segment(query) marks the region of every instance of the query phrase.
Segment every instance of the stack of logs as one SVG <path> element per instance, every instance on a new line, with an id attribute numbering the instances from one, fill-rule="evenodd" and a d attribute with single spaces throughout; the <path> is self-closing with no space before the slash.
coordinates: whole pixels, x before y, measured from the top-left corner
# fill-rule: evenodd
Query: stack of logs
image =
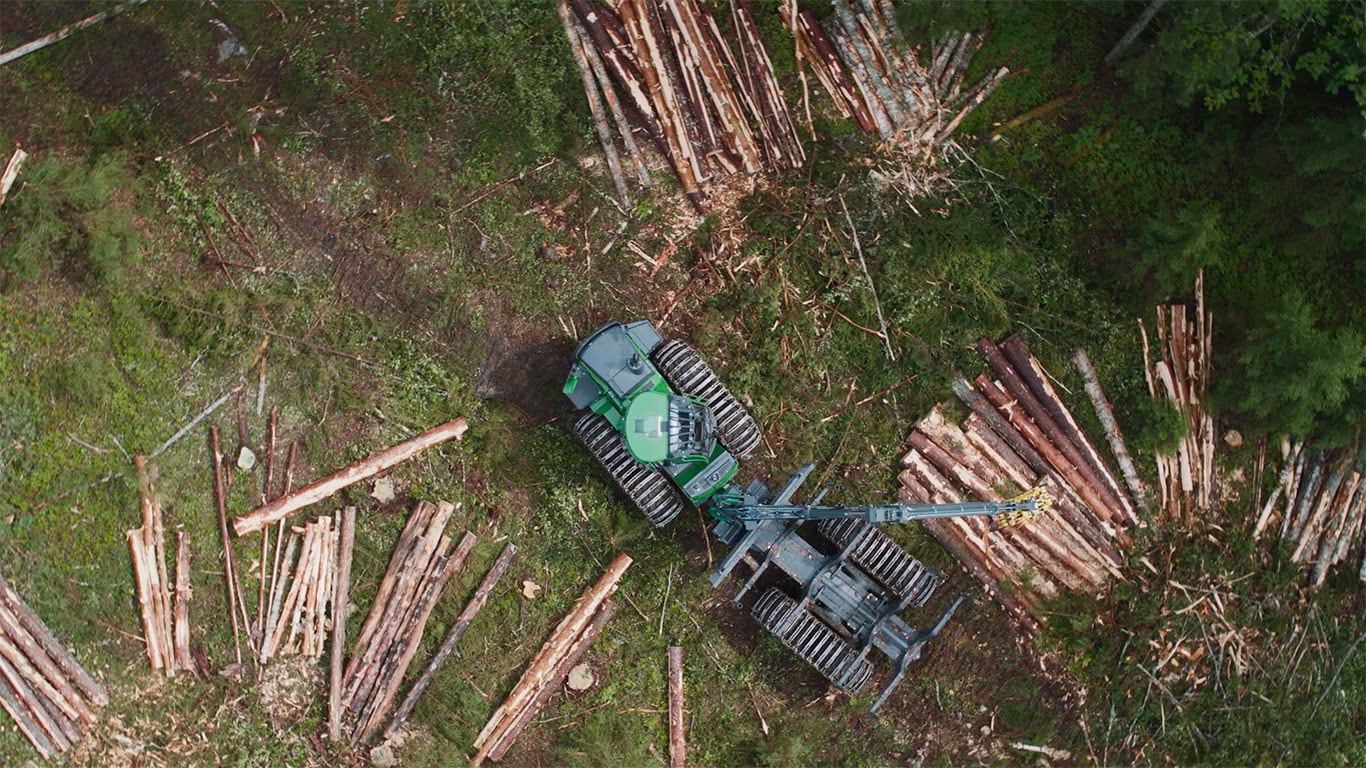
<path id="1" fill-rule="evenodd" d="M 145 457 L 137 456 L 134 460 L 140 488 L 140 502 L 143 526 L 125 532 L 130 548 L 147 652 L 151 666 L 173 676 L 179 671 L 194 671 L 194 666 L 189 647 L 189 601 L 191 595 L 189 573 L 189 541 L 187 532 L 178 532 L 174 593 L 174 602 L 167 572 L 164 548 L 164 527 L 161 503 L 155 491 Z"/>
<path id="2" fill-rule="evenodd" d="M 903 457 L 902 498 L 915 503 L 956 503 L 968 497 L 999 501 L 1031 487 L 1042 486 L 1054 500 L 1050 512 L 1025 526 L 997 530 L 983 517 L 930 520 L 922 523 L 1026 630 L 1037 632 L 1044 619 L 1041 600 L 1058 595 L 1063 589 L 1094 593 L 1111 578 L 1123 578 L 1121 549 L 1133 542 L 1127 530 L 1139 521 L 1135 504 L 1117 481 L 1050 384 L 1048 375 L 1017 334 L 998 347 L 982 338 L 978 348 L 999 380 L 980 375 L 974 385 L 960 377 L 954 383 L 954 392 L 973 412 L 959 428 L 935 409 L 910 433 L 911 450 Z"/>
<path id="3" fill-rule="evenodd" d="M 932 150 L 945 144 L 966 116 L 981 103 L 1010 74 L 1006 67 L 997 68 L 968 89 L 963 87 L 971 57 L 981 45 L 983 37 L 976 33 L 951 33 L 933 44 L 924 63 L 918 56 L 919 49 L 910 47 L 899 29 L 889 0 L 833 0 L 834 14 L 821 23 L 809 10 L 794 14 L 785 3 L 782 8 L 786 23 L 795 32 L 800 56 L 808 61 L 842 114 L 853 117 L 865 131 L 874 131 L 892 146 L 925 157 L 933 157 Z"/>
<path id="4" fill-rule="evenodd" d="M 42 757 L 48 759 L 65 752 L 81 740 L 96 718 L 93 708 L 108 705 L 108 697 L 102 687 L 90 676 L 5 580 L 0 577 L 0 703 Z"/>
<path id="5" fill-rule="evenodd" d="M 281 567 L 271 585 L 259 651 L 260 664 L 266 664 L 271 657 L 285 653 L 293 653 L 318 659 L 323 654 L 328 633 L 335 622 L 333 597 L 336 590 L 341 559 L 351 555 L 341 551 L 341 517 L 322 516 L 302 529 L 292 529 Z"/>
<path id="6" fill-rule="evenodd" d="M 583 594 L 573 609 L 558 625 L 502 704 L 492 715 L 474 742 L 477 753 L 471 764 L 478 767 L 485 759 L 501 760 L 514 741 L 554 694 L 615 612 L 611 597 L 632 560 L 624 554 L 619 554 L 596 584 Z"/>
<path id="7" fill-rule="evenodd" d="M 728 42 L 705 0 L 558 0 L 559 11 L 580 72 L 603 148 L 620 197 L 626 202 L 627 193 L 613 131 L 607 113 L 641 184 L 650 184 L 645 161 L 633 138 L 633 125 L 638 126 L 672 165 L 688 198 L 701 212 L 709 188 L 736 174 L 796 168 L 804 163 L 805 155 L 746 0 L 731 0 L 729 20 L 735 46 Z"/>
<path id="8" fill-rule="evenodd" d="M 1198 514 L 1211 510 L 1215 489 L 1215 431 L 1213 418 L 1201 407 L 1208 387 L 1211 368 L 1212 315 L 1204 309 L 1203 271 L 1197 276 L 1195 318 L 1190 318 L 1187 305 L 1157 306 L 1158 359 L 1153 361 L 1147 329 L 1139 320 L 1144 353 L 1146 381 L 1151 397 L 1180 411 L 1187 428 L 1185 435 L 1174 454 L 1157 456 L 1159 496 L 1163 522 L 1176 520 L 1191 528 L 1196 522 Z"/>
<path id="9" fill-rule="evenodd" d="M 1314 450 L 1299 442 L 1293 445 L 1287 439 L 1281 446 L 1283 463 L 1277 487 L 1261 510 L 1253 535 L 1259 537 L 1276 515 L 1281 518 L 1280 536 L 1292 545 L 1291 558 L 1293 562 L 1310 566 L 1310 585 L 1315 588 L 1321 586 L 1333 566 L 1348 559 L 1349 555 L 1362 556 L 1358 577 L 1366 582 L 1366 485 L 1363 481 L 1363 460 L 1357 450 Z"/>
<path id="10" fill-rule="evenodd" d="M 391 710 L 407 669 L 418 649 L 426 623 L 451 576 L 460 569 L 477 537 L 467 532 L 455 551 L 451 552 L 452 541 L 443 531 L 455 507 L 445 501 L 435 505 L 421 501 L 410 517 L 396 545 L 368 616 L 360 631 L 354 651 L 342 677 L 340 704 L 356 714 L 356 723 L 350 739 L 352 746 L 370 743 Z"/>

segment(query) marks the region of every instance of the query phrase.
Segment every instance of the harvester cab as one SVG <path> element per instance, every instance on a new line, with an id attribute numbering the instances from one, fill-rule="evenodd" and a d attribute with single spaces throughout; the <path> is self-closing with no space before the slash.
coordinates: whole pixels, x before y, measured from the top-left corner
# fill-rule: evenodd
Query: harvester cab
<path id="1" fill-rule="evenodd" d="M 761 436 L 756 422 L 693 349 L 678 341 L 665 341 L 648 321 L 606 324 L 578 345 L 563 392 L 581 412 L 570 427 L 618 487 L 655 526 L 664 527 L 689 503 L 707 509 L 716 522 L 711 533 L 730 549 L 711 578 L 716 588 L 743 562 L 751 573 L 733 599 L 738 605 L 766 573 L 773 576 L 749 610 L 756 620 L 842 691 L 859 692 L 873 675 L 868 656 L 874 647 L 891 658 L 895 670 L 870 708 L 875 714 L 930 639 L 939 633 L 967 597 L 960 594 L 929 629 L 915 630 L 898 616 L 904 609 L 923 607 L 944 577 L 912 557 L 875 524 L 919 519 L 985 515 L 1004 525 L 1022 522 L 1046 509 L 1048 497 L 1039 490 L 1010 501 L 931 505 L 894 504 L 846 506 L 823 505 L 824 491 L 804 505 L 792 500 L 815 466 L 805 465 L 775 494 L 757 480 L 744 487 L 733 481 L 740 462 L 756 448 Z"/>

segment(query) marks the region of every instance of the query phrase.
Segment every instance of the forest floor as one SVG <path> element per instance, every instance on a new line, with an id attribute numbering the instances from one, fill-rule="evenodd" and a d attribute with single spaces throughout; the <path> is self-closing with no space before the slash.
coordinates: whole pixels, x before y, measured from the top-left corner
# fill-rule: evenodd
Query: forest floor
<path id="1" fill-rule="evenodd" d="M 837 278 L 793 254 L 758 259 L 749 217 L 735 207 L 703 219 L 666 190 L 625 211 L 615 202 L 589 136 L 571 157 L 495 151 L 481 114 L 454 114 L 400 48 L 406 31 L 375 41 L 366 15 L 392 7 L 149 4 L 0 71 L 0 152 L 22 145 L 36 160 L 87 168 L 114 162 L 127 183 L 105 206 L 132 217 L 142 242 L 118 279 L 62 241 L 36 278 L 0 284 L 1 423 L 21 401 L 46 404 L 32 431 L 25 482 L 3 499 L 22 522 L 0 540 L 0 569 L 110 687 L 115 703 L 73 762 L 88 764 L 367 764 L 371 755 L 325 744 L 324 690 L 306 664 L 264 670 L 254 679 L 163 680 L 146 668 L 122 531 L 136 523 L 136 491 L 120 453 L 146 453 L 237 380 L 256 398 L 254 355 L 269 338 L 267 405 L 280 409 L 285 438 L 302 443 L 299 479 L 311 478 L 458 414 L 471 419 L 471 437 L 395 473 L 399 498 L 378 504 L 360 487 L 345 498 L 363 510 L 355 591 L 372 591 L 399 525 L 415 500 L 445 498 L 461 505 L 454 521 L 492 542 L 507 537 L 526 551 L 511 573 L 550 586 L 550 596 L 532 602 L 508 587 L 492 602 L 411 722 L 399 763 L 443 765 L 460 756 L 558 617 L 619 549 L 638 558 L 621 592 L 630 601 L 589 656 L 601 682 L 594 690 L 554 702 L 504 764 L 666 764 L 661 685 L 666 645 L 687 648 L 692 755 L 698 764 L 1017 764 L 1038 759 L 1012 743 L 1075 749 L 1085 742 L 1087 686 L 1072 674 L 1070 652 L 1026 636 L 927 535 L 910 529 L 895 534 L 917 556 L 947 572 L 947 582 L 912 623 L 929 624 L 960 591 L 977 597 L 960 610 L 875 719 L 863 713 L 870 699 L 834 695 L 819 674 L 783 649 L 705 578 L 713 556 L 698 516 L 653 532 L 617 498 L 562 425 L 571 410 L 560 389 L 575 342 L 606 320 L 651 319 L 666 336 L 690 340 L 755 408 L 766 442 L 747 472 L 774 482 L 807 460 L 851 502 L 891 494 L 902 442 L 921 404 L 949 398 L 948 390 L 911 383 L 860 408 L 849 404 L 883 388 L 828 349 L 828 339 L 864 333 L 811 306 L 828 300 Z M 188 438 L 160 461 L 172 522 L 196 535 L 196 639 L 221 668 L 229 649 L 202 439 Z M 84 4 L 0 3 L 4 48 L 82 16 Z M 753 355 L 764 349 L 769 304 L 812 333 L 813 354 Z M 427 636 L 439 638 L 492 553 L 479 552 L 442 602 Z M 220 61 L 214 17 L 224 19 L 250 53 Z M 14 732 L 0 733 L 0 764 L 20 764 L 30 752 Z M 230 500 L 233 515 L 252 507 L 251 483 L 241 481 Z M 788 227 L 804 226 L 800 207 L 789 211 Z M 259 412 L 248 421 L 258 439 L 265 423 Z M 803 178 L 764 182 L 801 189 Z"/>

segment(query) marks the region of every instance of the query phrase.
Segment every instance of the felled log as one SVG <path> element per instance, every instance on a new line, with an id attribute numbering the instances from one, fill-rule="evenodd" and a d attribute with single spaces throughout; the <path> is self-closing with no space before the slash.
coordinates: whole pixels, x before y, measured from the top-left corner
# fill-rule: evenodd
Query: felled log
<path id="1" fill-rule="evenodd" d="M 297 510 L 330 497 L 344 488 L 367 479 L 409 459 L 430 448 L 452 439 L 461 439 L 468 429 L 465 419 L 457 418 L 351 465 L 235 519 L 232 525 L 238 536 L 243 536 L 258 531 Z"/>
<path id="2" fill-rule="evenodd" d="M 450 577 L 460 569 L 477 539 L 473 534 L 467 532 L 454 553 L 435 561 L 413 604 L 408 616 L 394 637 L 392 647 L 378 674 L 370 701 L 359 713 L 357 730 L 352 743 L 368 744 L 390 712 L 404 676 L 417 650 L 426 624 Z"/>
<path id="3" fill-rule="evenodd" d="M 602 94 L 584 49 L 584 43 L 570 14 L 566 0 L 560 0 L 556 5 L 569 41 L 571 52 L 579 68 L 581 80 L 587 96 L 591 113 L 601 146 L 620 200 L 623 206 L 629 206 L 629 195 L 622 172 L 621 165 L 604 110 Z"/>
<path id="4" fill-rule="evenodd" d="M 668 670 L 669 736 L 670 768 L 682 768 L 685 764 L 686 750 L 684 712 L 683 669 L 683 648 L 676 646 L 670 646 L 667 653 Z"/>
<path id="5" fill-rule="evenodd" d="M 4 203 L 16 180 L 24 162 L 29 155 L 21 148 L 16 148 L 0 177 L 0 206 Z"/>
<path id="6" fill-rule="evenodd" d="M 530 663 L 520 680 L 490 718 L 474 742 L 477 753 L 471 764 L 477 766 L 497 750 L 506 750 L 520 730 L 518 723 L 528 713 L 534 714 L 534 702 L 546 691 L 553 692 L 556 674 L 578 641 L 582 639 L 607 600 L 614 593 L 621 578 L 632 562 L 630 557 L 623 553 L 618 555 L 598 582 L 585 592 L 573 609 L 560 623 Z"/>
<path id="7" fill-rule="evenodd" d="M 333 610 L 329 676 L 328 714 L 329 718 L 329 738 L 334 743 L 340 742 L 342 737 L 342 684 L 343 678 L 346 629 L 348 614 L 350 579 L 355 537 L 355 508 L 348 506 L 342 510 L 338 553 L 336 586 L 332 601 Z"/>
<path id="8" fill-rule="evenodd" d="M 107 10 L 94 14 L 66 27 L 17 47 L 0 53 L 0 66 L 1 66 L 60 41 L 81 30 L 100 23 L 138 5 L 144 4 L 148 0 L 128 0 L 128 1 Z"/>
<path id="9" fill-rule="evenodd" d="M 1101 425 L 1130 492 L 1141 505 L 1147 505 L 1148 490 L 1138 474 L 1136 467 L 1124 441 L 1122 433 L 1112 407 L 1101 386 L 1095 370 L 1085 350 L 1079 347 L 1074 354 L 1073 360 L 1074 366 L 1083 377 L 1085 384 L 1085 390 Z"/>
<path id="10" fill-rule="evenodd" d="M 218 514 L 222 544 L 228 610 L 233 630 L 235 659 L 238 664 L 242 664 L 241 641 L 241 627 L 238 610 L 241 604 L 241 616 L 244 623 L 247 615 L 240 596 L 241 587 L 237 574 L 231 538 L 228 531 L 223 476 L 223 457 L 220 447 L 216 425 L 211 425 L 210 429 L 213 469 L 213 488 Z"/>
<path id="11" fill-rule="evenodd" d="M 562 687 L 570 672 L 579 662 L 607 624 L 616 615 L 617 607 L 613 600 L 609 599 L 604 602 L 567 651 L 546 677 L 546 682 L 516 717 L 510 720 L 495 743 L 489 747 L 488 758 L 496 761 L 500 761 L 537 714 L 546 706 L 557 691 Z"/>
<path id="12" fill-rule="evenodd" d="M 78 743 L 97 718 L 94 708 L 108 704 L 106 693 L 58 641 L 5 580 L 0 577 L 0 703 L 35 749 L 46 759 L 54 757 Z"/>
<path id="13" fill-rule="evenodd" d="M 394 714 L 384 733 L 384 740 L 390 738 L 402 725 L 411 714 L 418 700 L 429 686 L 440 668 L 455 649 L 465 630 L 482 609 L 495 587 L 506 571 L 518 548 L 510 542 L 500 554 L 450 629 L 436 652 L 427 664 Z"/>

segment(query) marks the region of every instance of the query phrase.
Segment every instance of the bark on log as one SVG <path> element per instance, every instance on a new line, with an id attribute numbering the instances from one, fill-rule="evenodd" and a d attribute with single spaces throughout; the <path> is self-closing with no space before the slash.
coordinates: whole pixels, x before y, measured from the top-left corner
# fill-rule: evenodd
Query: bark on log
<path id="1" fill-rule="evenodd" d="M 607 624 L 616 613 L 617 607 L 613 600 L 607 599 L 601 606 L 547 678 L 547 682 L 521 712 L 508 723 L 497 743 L 489 748 L 488 757 L 496 761 L 502 760 L 515 741 L 535 717 L 562 686 L 570 671 L 579 662 Z M 471 765 L 478 766 L 477 760 Z"/>
<path id="2" fill-rule="evenodd" d="M 1038 369 L 1034 367 L 1035 361 L 1019 335 L 1015 334 L 998 347 L 985 338 L 979 340 L 978 348 L 1003 383 L 1017 399 L 1029 415 L 1079 473 L 1082 480 L 1090 485 L 1105 502 L 1107 514 L 1118 524 L 1126 522 L 1131 515 L 1120 494 L 1105 479 L 1092 460 L 1089 445 Z"/>
<path id="3" fill-rule="evenodd" d="M 654 185 L 643 155 L 635 140 L 631 123 L 613 85 L 602 56 L 593 40 L 577 16 L 571 16 L 571 22 L 579 37 L 585 57 L 613 117 L 617 130 L 627 151 L 640 184 L 646 188 Z"/>
<path id="4" fill-rule="evenodd" d="M 603 98 L 587 58 L 586 47 L 571 17 L 566 0 L 560 0 L 556 4 L 573 57 L 577 65 L 597 134 L 615 187 L 622 205 L 629 208 L 629 196 L 616 148 L 603 106 Z"/>
<path id="5" fill-rule="evenodd" d="M 1079 348 L 1074 352 L 1073 363 L 1085 381 L 1085 390 L 1092 404 L 1097 417 L 1101 424 L 1128 488 L 1140 505 L 1146 507 L 1149 502 L 1149 492 L 1139 476 L 1136 467 L 1124 441 L 1121 429 L 1115 416 L 1112 407 L 1101 386 L 1095 370 L 1084 348 Z"/>
<path id="6" fill-rule="evenodd" d="M 0 703 L 35 749 L 45 759 L 51 759 L 61 751 L 37 722 L 33 714 L 21 698 L 19 692 L 0 674 Z"/>
<path id="7" fill-rule="evenodd" d="M 227 525 L 226 508 L 222 469 L 223 458 L 220 447 L 216 425 L 211 425 L 210 430 L 213 468 L 214 492 L 222 541 L 227 599 L 227 607 L 230 614 L 233 631 L 235 660 L 237 664 L 242 664 L 241 641 L 241 631 L 238 612 L 240 584 L 237 577 L 231 539 Z"/>
<path id="8" fill-rule="evenodd" d="M 474 742 L 477 753 L 473 763 L 476 767 L 503 738 L 513 719 L 535 698 L 537 693 L 549 683 L 557 662 L 562 659 L 577 637 L 581 636 L 604 601 L 614 593 L 621 578 L 632 562 L 629 556 L 623 553 L 618 555 L 597 583 L 580 598 L 575 607 L 559 624 L 534 658 L 520 680 L 504 702 L 493 714 Z"/>
<path id="9" fill-rule="evenodd" d="M 612 12 L 599 9 L 587 0 L 570 0 L 576 16 L 592 43 L 591 48 L 599 54 L 614 82 L 625 91 L 629 98 L 626 103 L 632 110 L 631 117 L 641 125 L 664 157 L 670 157 L 670 146 L 659 120 L 638 60 L 632 53 L 633 48 L 622 21 Z"/>
<path id="10" fill-rule="evenodd" d="M 1077 495 L 1082 503 L 1081 508 L 1091 522 L 1109 538 L 1116 540 L 1123 547 L 1129 546 L 1132 540 L 1123 528 L 1112 524 L 1104 511 L 1104 502 L 1085 482 L 1078 482 L 1079 476 L 1075 469 L 1057 449 L 1050 440 L 1046 438 L 1000 387 L 984 375 L 976 380 L 977 390 L 1013 426 L 1045 458 L 1047 469 L 1043 474 L 1051 475 Z"/>
<path id="11" fill-rule="evenodd" d="M 505 547 L 483 579 L 447 634 L 438 649 L 419 676 L 392 718 L 382 737 L 387 740 L 397 731 L 411 714 L 418 700 L 429 686 L 438 671 L 455 649 L 464 632 L 483 607 L 499 581 L 505 573 L 518 548 L 510 542 Z"/>
<path id="12" fill-rule="evenodd" d="M 683 768 L 686 761 L 686 743 L 684 711 L 683 648 L 678 646 L 670 646 L 667 653 L 668 665 L 669 738 L 670 768 Z"/>
<path id="13" fill-rule="evenodd" d="M 69 704 L 82 712 L 82 720 L 88 724 L 95 719 L 95 715 L 79 692 L 70 684 L 68 676 L 60 669 L 49 655 L 20 624 L 17 617 L 4 605 L 0 603 L 0 636 L 9 637 L 32 663 L 40 674 L 57 685 Z"/>
<path id="14" fill-rule="evenodd" d="M 333 474 L 286 495 L 234 520 L 233 528 L 240 537 L 257 531 L 298 510 L 329 497 L 346 487 L 374 476 L 430 448 L 452 439 L 461 439 L 468 429 L 465 419 L 457 418 L 342 469 Z"/>
<path id="15" fill-rule="evenodd" d="M 41 647 L 68 678 L 74 681 L 88 699 L 97 706 L 103 707 L 110 702 L 105 691 L 76 660 L 68 650 L 62 645 L 45 625 L 22 600 L 7 580 L 0 576 L 0 600 L 34 641 Z"/>
<path id="16" fill-rule="evenodd" d="M 60 41 L 81 30 L 99 23 L 118 15 L 131 8 L 146 2 L 148 0 L 130 0 L 124 3 L 108 10 L 97 13 L 71 25 L 0 54 L 0 66 L 1 66 Z"/>
<path id="17" fill-rule="evenodd" d="M 455 552 L 436 566 L 423 586 L 400 633 L 396 636 L 387 662 L 377 679 L 376 692 L 371 701 L 368 714 L 359 724 L 352 744 L 368 744 L 385 720 L 420 643 L 427 622 L 451 576 L 460 569 L 477 539 L 473 534 L 466 532 Z"/>
<path id="18" fill-rule="evenodd" d="M 194 671 L 194 663 L 190 653 L 189 605 L 192 595 L 190 580 L 190 550 L 189 533 L 182 531 L 177 533 L 177 547 L 173 626 L 173 653 L 176 667 L 186 671 Z"/>
<path id="19" fill-rule="evenodd" d="M 436 505 L 424 504 L 428 511 L 426 529 L 415 540 L 408 556 L 397 562 L 398 575 L 386 571 L 385 582 L 393 583 L 392 596 L 381 603 L 377 597 L 371 611 L 371 632 L 362 631 L 361 641 L 346 673 L 347 680 L 343 701 L 354 710 L 370 696 L 380 659 L 393 642 L 393 638 L 416 600 L 423 579 L 437 559 L 444 556 L 451 540 L 442 533 L 454 507 L 445 501 Z M 395 561 L 391 559 L 390 568 L 394 569 Z"/>
<path id="20" fill-rule="evenodd" d="M 339 743 L 342 737 L 341 728 L 342 705 L 341 700 L 344 665 L 346 626 L 348 615 L 350 579 L 355 537 L 355 507 L 347 506 L 342 510 L 339 537 L 337 576 L 333 600 L 331 648 L 330 652 L 328 709 L 329 738 L 332 743 Z"/>
<path id="21" fill-rule="evenodd" d="M 293 587 L 291 574 L 296 573 L 296 554 L 302 538 L 299 534 L 291 532 L 288 544 L 285 550 L 280 576 L 273 584 L 271 601 L 263 634 L 262 647 L 259 652 L 260 663 L 264 665 L 275 654 L 277 630 L 282 626 L 280 621 L 289 617 L 283 615 L 287 587 L 292 593 Z"/>
<path id="22" fill-rule="evenodd" d="M 61 721 L 61 716 L 55 717 L 42 702 L 38 693 L 34 691 L 11 664 L 4 657 L 0 655 L 0 676 L 13 693 L 16 703 L 28 712 L 33 721 L 47 738 L 57 752 L 64 752 L 74 745 Z"/>

